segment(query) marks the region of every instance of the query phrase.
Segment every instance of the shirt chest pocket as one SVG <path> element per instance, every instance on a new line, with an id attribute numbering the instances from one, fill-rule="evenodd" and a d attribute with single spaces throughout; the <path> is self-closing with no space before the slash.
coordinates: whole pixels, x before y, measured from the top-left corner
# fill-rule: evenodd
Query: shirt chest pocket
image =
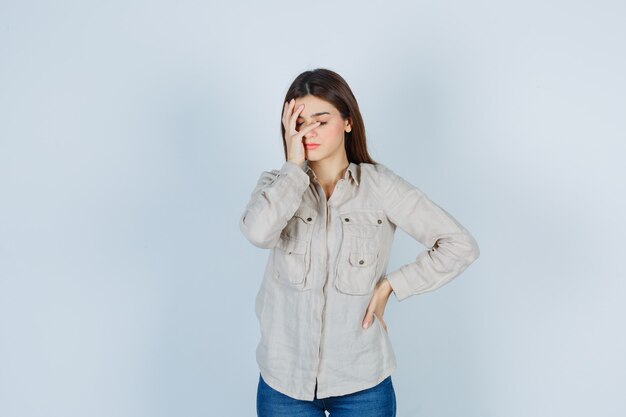
<path id="1" fill-rule="evenodd" d="M 340 292 L 353 295 L 365 295 L 371 293 L 377 281 L 378 259 L 381 248 L 383 234 L 384 214 L 381 210 L 369 210 L 365 211 L 351 211 L 341 213 L 343 239 L 337 265 L 335 286 Z"/>
<path id="2" fill-rule="evenodd" d="M 305 289 L 310 287 L 307 283 L 307 276 L 309 272 L 311 263 L 311 241 L 317 217 L 317 213 L 313 210 L 305 206 L 297 210 L 281 233 L 280 238 L 276 246 L 273 250 L 274 274 L 275 278 L 279 281 L 293 286 L 298 289 Z"/>

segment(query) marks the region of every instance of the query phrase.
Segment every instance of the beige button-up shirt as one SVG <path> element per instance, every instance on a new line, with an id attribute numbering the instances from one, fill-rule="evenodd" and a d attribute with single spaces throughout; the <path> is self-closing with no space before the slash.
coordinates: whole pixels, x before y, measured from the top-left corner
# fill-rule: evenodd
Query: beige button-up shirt
<path id="1" fill-rule="evenodd" d="M 426 194 L 381 164 L 351 163 L 328 200 L 307 160 L 301 165 L 286 161 L 280 170 L 263 171 L 239 222 L 242 233 L 255 246 L 270 250 L 263 277 L 255 302 L 255 312 L 260 324 L 261 337 L 256 350 L 256 359 L 263 379 L 274 389 L 296 399 L 313 400 L 316 383 L 318 398 L 348 394 L 374 386 L 390 375 L 396 367 L 396 360 L 388 333 L 376 317 L 366 330 L 361 324 L 377 282 L 386 276 L 398 301 L 414 295 L 434 290 L 452 280 L 479 256 L 479 247 L 470 233 L 448 213 L 429 199 Z M 415 260 L 391 272 L 386 272 L 396 225 L 426 247 Z"/>

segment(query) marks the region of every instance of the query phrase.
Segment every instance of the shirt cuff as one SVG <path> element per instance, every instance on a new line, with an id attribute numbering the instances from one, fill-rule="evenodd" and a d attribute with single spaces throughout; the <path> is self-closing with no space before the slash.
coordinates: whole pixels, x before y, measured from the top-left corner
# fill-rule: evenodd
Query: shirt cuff
<path id="1" fill-rule="evenodd" d="M 391 286 L 394 294 L 397 300 L 401 301 L 407 298 L 413 294 L 413 291 L 401 271 L 402 270 L 396 270 L 386 275 L 387 279 Z"/>
<path id="2" fill-rule="evenodd" d="M 302 194 L 309 185 L 310 183 L 310 177 L 305 171 L 305 164 L 299 165 L 293 162 L 289 161 L 285 161 L 280 170 L 278 175 L 283 175 L 288 177 L 298 185 L 298 192 L 299 190 Z"/>
<path id="3" fill-rule="evenodd" d="M 289 166 L 288 167 L 287 169 L 291 169 L 293 167 L 297 167 L 304 172 L 305 171 L 306 161 L 306 160 L 300 164 L 290 161 L 285 161 L 281 170 L 285 169 L 285 166 Z"/>
<path id="4" fill-rule="evenodd" d="M 289 174 L 293 173 L 297 176 L 304 179 L 309 179 L 309 177 L 305 170 L 306 162 L 299 164 L 289 161 L 285 161 L 280 170 L 280 174 Z"/>

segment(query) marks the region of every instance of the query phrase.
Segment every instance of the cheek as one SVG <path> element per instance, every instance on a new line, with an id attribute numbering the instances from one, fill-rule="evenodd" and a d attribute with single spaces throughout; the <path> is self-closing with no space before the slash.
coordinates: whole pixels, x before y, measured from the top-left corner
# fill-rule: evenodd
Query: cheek
<path id="1" fill-rule="evenodd" d="M 339 124 L 335 124 L 331 125 L 327 125 L 327 133 L 333 138 L 338 138 L 342 137 L 343 133 L 343 129 L 341 125 Z"/>

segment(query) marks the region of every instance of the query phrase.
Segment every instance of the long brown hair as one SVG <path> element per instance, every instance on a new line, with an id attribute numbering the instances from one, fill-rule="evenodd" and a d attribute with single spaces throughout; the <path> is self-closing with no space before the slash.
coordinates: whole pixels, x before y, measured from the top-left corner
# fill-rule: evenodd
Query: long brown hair
<path id="1" fill-rule="evenodd" d="M 344 79 L 336 72 L 323 68 L 318 68 L 313 70 L 305 71 L 296 77 L 287 91 L 283 104 L 294 98 L 299 98 L 312 95 L 330 103 L 339 111 L 344 120 L 351 119 L 351 132 L 345 132 L 345 149 L 348 161 L 358 164 L 362 162 L 377 164 L 371 157 L 367 150 L 365 128 L 357 102 L 350 88 Z M 288 160 L 287 147 L 284 137 L 285 129 L 282 123 L 282 110 L 281 113 L 281 136 L 284 150 L 285 160 Z"/>

